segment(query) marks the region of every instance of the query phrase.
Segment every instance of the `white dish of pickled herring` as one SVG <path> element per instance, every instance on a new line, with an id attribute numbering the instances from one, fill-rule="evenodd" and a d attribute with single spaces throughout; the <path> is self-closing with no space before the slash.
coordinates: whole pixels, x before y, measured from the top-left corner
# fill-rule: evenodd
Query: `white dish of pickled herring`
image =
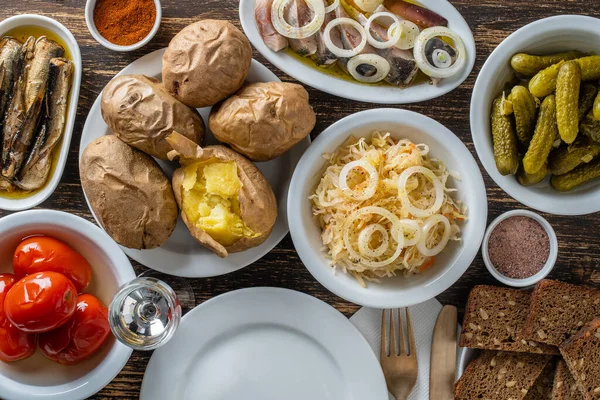
<path id="1" fill-rule="evenodd" d="M 403 104 L 419 102 L 442 96 L 458 87 L 469 75 L 474 65 L 476 49 L 472 32 L 460 13 L 447 0 L 421 0 L 420 5 L 400 0 L 369 0 L 241 0 L 239 10 L 242 27 L 255 48 L 268 60 L 283 72 L 308 85 L 325 92 L 352 100 L 383 104 Z"/>

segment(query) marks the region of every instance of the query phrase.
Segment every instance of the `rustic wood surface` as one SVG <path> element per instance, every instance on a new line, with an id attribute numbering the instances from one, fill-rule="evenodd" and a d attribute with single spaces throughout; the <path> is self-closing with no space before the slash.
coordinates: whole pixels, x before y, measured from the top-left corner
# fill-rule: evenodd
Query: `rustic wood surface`
<path id="1" fill-rule="evenodd" d="M 83 77 L 78 111 L 68 163 L 60 184 L 53 195 L 40 208 L 56 209 L 75 214 L 94 222 L 84 200 L 77 167 L 80 135 L 89 109 L 101 90 L 119 70 L 143 55 L 166 46 L 171 38 L 186 25 L 203 18 L 226 19 L 239 26 L 237 0 L 163 0 L 163 21 L 157 36 L 145 47 L 133 53 L 117 53 L 104 48 L 95 41 L 87 30 L 84 17 L 85 0 L 3 0 L 0 9 L 0 20 L 22 13 L 38 13 L 57 19 L 73 32 L 81 48 L 83 63 Z M 504 1 L 492 0 L 454 0 L 453 4 L 461 12 L 473 31 L 477 47 L 477 60 L 472 74 L 458 89 L 438 99 L 402 107 L 434 118 L 452 130 L 466 145 L 475 156 L 469 128 L 469 107 L 472 88 L 480 68 L 493 49 L 513 31 L 540 18 L 564 14 L 580 14 L 600 17 L 600 2 L 585 0 L 547 0 L 541 1 L 519 0 Z M 349 317 L 360 308 L 332 294 L 314 280 L 301 262 L 288 235 L 272 252 L 252 265 L 237 272 L 222 277 L 189 280 L 194 289 L 196 304 L 223 293 L 240 288 L 259 286 L 275 286 L 299 290 L 314 296 L 330 304 Z M 551 277 L 577 283 L 585 283 L 600 286 L 600 230 L 600 214 L 579 217 L 545 216 L 556 230 L 560 247 L 558 261 Z M 103 390 L 96 395 L 95 399 L 138 398 L 145 368 L 152 353 L 135 352 L 121 373 Z M 342 99 L 307 87 L 318 118 L 313 137 L 337 120 L 352 113 L 377 107 L 373 105 Z M 495 283 L 478 255 L 465 275 L 451 288 L 439 297 L 440 302 L 463 308 L 470 288 L 479 283 Z M 504 193 L 481 168 L 487 188 L 490 221 L 504 211 L 524 207 Z M 292 79 L 274 68 L 255 50 L 254 57 L 269 67 L 282 79 L 288 81 Z M 136 272 L 141 273 L 146 268 L 134 262 Z"/>

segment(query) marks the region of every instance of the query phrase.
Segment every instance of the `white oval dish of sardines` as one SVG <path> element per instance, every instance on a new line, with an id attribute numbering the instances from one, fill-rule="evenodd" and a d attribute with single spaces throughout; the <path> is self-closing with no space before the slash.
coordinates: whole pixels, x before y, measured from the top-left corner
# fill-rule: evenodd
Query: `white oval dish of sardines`
<path id="1" fill-rule="evenodd" d="M 455 89 L 469 76 L 475 61 L 475 42 L 470 28 L 459 12 L 447 0 L 421 0 L 419 5 L 402 0 L 246 0 L 240 0 L 239 14 L 243 29 L 254 47 L 269 61 L 282 71 L 296 79 L 319 90 L 347 99 L 380 104 L 404 104 L 424 101 L 441 96 Z"/>
<path id="2" fill-rule="evenodd" d="M 80 50 L 76 40 L 68 29 L 53 19 L 38 15 L 26 14 L 12 17 L 0 22 L 0 115 L 1 150 L 0 209 L 14 211 L 32 208 L 43 202 L 53 193 L 61 178 L 67 159 L 77 110 L 82 68 Z"/>

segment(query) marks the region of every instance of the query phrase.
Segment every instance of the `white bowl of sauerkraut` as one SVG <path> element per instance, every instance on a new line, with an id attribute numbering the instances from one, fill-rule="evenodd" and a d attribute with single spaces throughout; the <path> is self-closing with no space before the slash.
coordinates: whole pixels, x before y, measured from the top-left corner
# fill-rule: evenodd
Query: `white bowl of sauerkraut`
<path id="1" fill-rule="evenodd" d="M 354 114 L 337 122 L 321 133 L 305 153 L 295 169 L 288 196 L 288 221 L 293 242 L 303 263 L 317 280 L 336 295 L 359 305 L 378 308 L 404 307 L 420 303 L 439 295 L 457 281 L 468 268 L 478 252 L 485 230 L 487 218 L 487 199 L 483 179 L 474 158 L 464 145 L 452 132 L 431 118 L 409 111 L 397 109 L 375 109 Z"/>

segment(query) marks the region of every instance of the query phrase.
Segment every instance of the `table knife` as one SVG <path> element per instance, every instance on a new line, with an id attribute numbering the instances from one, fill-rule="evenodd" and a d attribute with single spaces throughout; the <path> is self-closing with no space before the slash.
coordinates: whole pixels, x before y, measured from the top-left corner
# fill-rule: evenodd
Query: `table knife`
<path id="1" fill-rule="evenodd" d="M 443 307 L 439 315 L 435 326 L 432 343 L 431 354 L 430 377 L 429 400 L 454 400 L 454 388 L 456 369 L 457 335 L 457 311 L 456 307 L 447 305 Z"/>

